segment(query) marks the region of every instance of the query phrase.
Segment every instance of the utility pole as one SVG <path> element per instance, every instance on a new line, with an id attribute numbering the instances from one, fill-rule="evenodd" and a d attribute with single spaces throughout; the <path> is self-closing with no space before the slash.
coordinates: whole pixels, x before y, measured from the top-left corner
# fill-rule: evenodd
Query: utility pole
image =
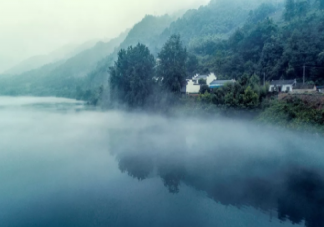
<path id="1" fill-rule="evenodd" d="M 303 84 L 305 84 L 305 71 L 306 67 L 304 63 L 303 68 Z"/>

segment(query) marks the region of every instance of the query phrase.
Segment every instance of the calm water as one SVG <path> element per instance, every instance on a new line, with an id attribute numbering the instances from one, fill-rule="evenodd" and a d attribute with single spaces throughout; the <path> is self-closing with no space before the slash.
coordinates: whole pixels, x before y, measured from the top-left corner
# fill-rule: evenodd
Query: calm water
<path id="1" fill-rule="evenodd" d="M 0 226 L 9 227 L 43 227 L 142 226 L 172 226 L 177 227 L 214 226 L 218 227 L 303 226 L 313 227 L 324 226 L 324 181 L 323 177 L 324 163 L 324 144 L 322 138 L 304 135 L 296 135 L 278 130 L 252 125 L 248 123 L 228 121 L 221 119 L 212 120 L 202 119 L 166 118 L 141 114 L 132 114 L 120 112 L 103 112 L 86 109 L 82 103 L 71 100 L 54 98 L 18 98 L 0 97 Z"/>

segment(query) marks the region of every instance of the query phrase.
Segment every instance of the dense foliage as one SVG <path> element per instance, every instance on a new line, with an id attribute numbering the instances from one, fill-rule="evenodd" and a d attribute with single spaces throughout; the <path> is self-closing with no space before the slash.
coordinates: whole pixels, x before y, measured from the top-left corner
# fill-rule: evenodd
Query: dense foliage
<path id="1" fill-rule="evenodd" d="M 203 96 L 205 102 L 205 100 L 218 106 L 222 106 L 234 108 L 247 109 L 254 109 L 260 107 L 261 103 L 266 96 L 267 92 L 267 86 L 260 86 L 259 78 L 255 75 L 251 76 L 250 78 L 246 75 L 242 76 L 236 83 L 230 83 L 226 84 L 222 87 L 208 93 L 208 95 Z"/>
<path id="2" fill-rule="evenodd" d="M 199 44 L 203 39 L 210 38 L 225 38 L 229 36 L 237 27 L 243 25 L 248 16 L 249 10 L 254 7 L 249 5 L 247 2 L 244 8 L 240 2 L 234 3 L 226 1 L 211 1 L 207 6 L 203 6 L 196 10 L 190 10 L 183 15 L 183 17 L 172 23 L 161 35 L 161 41 L 165 40 L 173 34 L 180 34 L 184 43 L 189 46 Z"/>
<path id="3" fill-rule="evenodd" d="M 113 102 L 118 102 L 122 104 L 125 104 L 130 107 L 142 107 L 146 104 L 148 99 L 152 93 L 154 78 L 153 68 L 155 64 L 155 60 L 153 55 L 152 55 L 147 47 L 139 43 L 136 47 L 130 47 L 126 50 L 123 49 L 119 51 L 118 55 L 118 59 L 114 66 L 110 70 L 110 85 Z"/>
<path id="4" fill-rule="evenodd" d="M 162 84 L 165 89 L 171 92 L 180 93 L 181 89 L 186 78 L 186 65 L 187 53 L 180 40 L 180 36 L 172 35 L 166 43 L 158 55 L 159 61 L 157 71 L 158 78 L 161 79 Z"/>
<path id="5" fill-rule="evenodd" d="M 258 122 L 268 123 L 279 126 L 284 127 L 295 130 L 309 131 L 318 131 L 324 134 L 324 108 L 319 108 L 313 104 L 315 102 L 306 102 L 301 98 L 294 96 L 284 100 L 272 100 L 268 107 L 258 117 Z"/>
<path id="6" fill-rule="evenodd" d="M 118 58 L 113 67 L 110 68 L 109 86 L 108 89 L 110 93 L 111 104 L 116 105 L 123 105 L 129 108 L 155 108 L 154 106 L 159 105 L 158 109 L 165 105 L 169 106 L 180 94 L 181 89 L 183 86 L 186 76 L 186 65 L 187 53 L 185 48 L 183 47 L 179 36 L 174 35 L 170 37 L 158 55 L 159 59 L 156 62 L 154 57 L 146 46 L 142 44 L 138 44 L 134 47 L 130 46 L 127 50 L 121 49 L 118 54 Z"/>

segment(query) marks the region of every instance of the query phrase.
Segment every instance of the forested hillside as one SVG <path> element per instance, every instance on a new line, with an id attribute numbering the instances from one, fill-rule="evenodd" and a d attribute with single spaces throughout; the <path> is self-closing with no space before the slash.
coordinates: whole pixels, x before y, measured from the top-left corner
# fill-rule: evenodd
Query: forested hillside
<path id="1" fill-rule="evenodd" d="M 172 23 L 161 35 L 161 41 L 165 41 L 173 34 L 179 34 L 182 38 L 183 43 L 188 46 L 195 44 L 205 39 L 223 38 L 227 38 L 236 28 L 243 25 L 247 18 L 250 10 L 253 9 L 253 5 L 248 3 L 245 5 L 238 2 L 233 3 L 226 1 L 211 1 L 209 5 L 203 6 L 196 10 L 190 10 L 185 13 L 183 17 Z"/>
<path id="2" fill-rule="evenodd" d="M 129 32 L 127 36 L 124 40 L 119 47 L 119 49 L 124 48 L 129 48 L 127 47 L 137 45 L 138 43 L 142 43 L 148 46 L 152 52 L 156 54 L 161 47 L 162 47 L 163 43 L 159 42 L 158 38 L 163 31 L 170 26 L 170 24 L 177 18 L 167 15 L 161 16 L 157 16 L 146 15 L 143 20 L 136 24 L 134 26 Z M 117 56 L 117 50 L 114 55 Z"/>
<path id="3" fill-rule="evenodd" d="M 318 84 L 324 84 L 323 75 L 324 71 L 323 67 L 324 33 L 324 14 L 320 7 L 321 1 L 302 1 L 305 6 L 301 5 L 300 1 L 287 1 L 282 17 L 282 20 L 277 22 L 266 16 L 273 11 L 273 6 L 265 4 L 261 5 L 258 9 L 251 13 L 247 23 L 242 27 L 238 29 L 227 40 L 207 41 L 191 50 L 201 59 L 202 70 L 212 71 L 225 78 L 238 78 L 244 73 L 259 75 L 261 79 L 265 73 L 266 80 L 277 79 L 296 79 L 300 81 L 302 78 L 304 64 L 306 69 L 306 78 L 308 82 Z M 287 13 L 292 16 L 287 17 Z"/>

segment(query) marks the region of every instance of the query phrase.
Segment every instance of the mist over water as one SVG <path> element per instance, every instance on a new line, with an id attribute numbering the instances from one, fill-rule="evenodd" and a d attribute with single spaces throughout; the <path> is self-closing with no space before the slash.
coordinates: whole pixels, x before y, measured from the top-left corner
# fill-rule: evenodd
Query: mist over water
<path id="1" fill-rule="evenodd" d="M 0 97 L 0 220 L 1 226 L 11 227 L 22 226 L 153 226 L 256 226 L 306 226 L 311 227 L 324 226 L 324 178 L 323 139 L 254 125 L 250 123 L 220 119 L 213 120 L 190 118 L 167 118 L 160 116 L 113 111 L 103 112 L 87 109 L 82 103 L 67 99 L 22 97 L 18 98 Z"/>

